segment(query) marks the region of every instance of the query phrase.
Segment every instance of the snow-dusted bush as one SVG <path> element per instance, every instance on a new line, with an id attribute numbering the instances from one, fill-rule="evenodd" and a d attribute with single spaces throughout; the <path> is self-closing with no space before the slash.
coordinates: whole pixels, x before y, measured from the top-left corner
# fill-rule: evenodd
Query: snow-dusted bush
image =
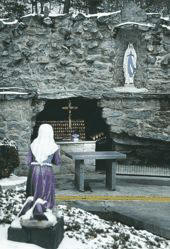
<path id="1" fill-rule="evenodd" d="M 68 207 L 63 205 L 58 205 L 58 213 L 64 217 L 65 233 L 65 237 L 68 237 L 70 240 L 75 239 L 83 245 L 78 248 L 87 249 L 144 249 L 148 248 L 149 249 L 170 249 L 170 243 L 165 239 L 150 233 L 144 230 L 137 230 L 133 227 L 130 227 L 120 223 L 116 222 L 106 221 L 100 218 L 96 215 L 94 215 L 83 210 L 72 207 Z"/>
<path id="2" fill-rule="evenodd" d="M 11 223 L 18 214 L 22 207 L 25 200 L 25 190 L 21 189 L 20 190 L 6 189 L 8 190 L 4 190 L 0 191 L 0 223 Z"/>
<path id="3" fill-rule="evenodd" d="M 9 177 L 12 172 L 13 172 L 15 168 L 19 166 L 19 160 L 18 151 L 15 142 L 7 139 L 2 139 L 4 140 L 0 141 L 0 179 L 2 178 Z"/>
<path id="4" fill-rule="evenodd" d="M 26 14 L 33 13 L 39 13 L 39 14 L 44 12 L 44 6 L 47 6 L 53 14 L 61 13 L 65 12 L 66 13 L 71 12 L 75 13 L 80 12 L 86 13 L 107 12 L 111 12 L 116 11 L 121 9 L 127 1 L 123 0 L 0 0 L 0 18 L 8 18 L 13 17 L 17 18 L 17 19 Z M 147 12 L 161 12 L 165 14 L 170 13 L 170 0 L 133 0 L 134 2 Z"/>
<path id="5" fill-rule="evenodd" d="M 3 17 L 7 18 L 12 17 L 18 18 L 22 16 L 26 13 L 28 12 L 28 8 L 25 0 L 1 0 L 0 3 L 0 16 Z"/>

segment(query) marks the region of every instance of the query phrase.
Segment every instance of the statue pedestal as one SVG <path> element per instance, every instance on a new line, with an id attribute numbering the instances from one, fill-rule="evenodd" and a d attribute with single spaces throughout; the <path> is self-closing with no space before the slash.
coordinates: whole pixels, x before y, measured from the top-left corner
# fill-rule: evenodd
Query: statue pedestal
<path id="1" fill-rule="evenodd" d="M 116 87 L 113 89 L 115 92 L 128 93 L 142 93 L 147 92 L 149 91 L 145 88 L 137 88 L 132 84 L 128 84 L 130 85 L 126 85 L 122 87 Z"/>
<path id="2" fill-rule="evenodd" d="M 28 243 L 37 245 L 44 248 L 49 249 L 57 249 L 62 240 L 64 236 L 64 223 L 63 218 L 57 218 L 57 222 L 55 226 L 47 228 L 39 228 L 29 227 L 31 228 L 25 227 L 20 228 L 18 227 L 12 227 L 10 226 L 8 230 L 8 240 L 12 240 L 12 241 Z"/>

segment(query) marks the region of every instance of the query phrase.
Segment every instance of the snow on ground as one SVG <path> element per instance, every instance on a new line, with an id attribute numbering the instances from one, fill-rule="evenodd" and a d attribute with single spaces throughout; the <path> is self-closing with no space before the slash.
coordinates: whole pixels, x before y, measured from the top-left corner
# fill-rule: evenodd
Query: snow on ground
<path id="1" fill-rule="evenodd" d="M 43 248 L 32 244 L 22 243 L 9 241 L 3 240 L 4 241 L 0 241 L 1 245 L 1 248 L 4 249 L 41 249 Z"/>
<path id="2" fill-rule="evenodd" d="M 94 215 L 83 210 L 72 207 L 68 207 L 64 205 L 57 205 L 57 216 L 63 216 L 64 220 L 65 236 L 58 249 L 127 249 L 170 249 L 170 242 L 167 240 L 143 230 L 137 230 L 132 227 L 129 227 L 120 223 L 110 221 L 106 221 L 100 218 L 96 215 Z M 0 230 L 0 248 L 5 249 L 38 249 L 42 248 L 31 244 L 22 243 L 10 241 L 7 240 L 7 230 L 9 226 L 8 224 L 2 224 L 2 222 L 6 223 L 6 222 L 10 223 L 16 216 L 19 212 L 25 199 L 24 189 L 16 190 L 2 190 L 0 198 L 0 223 L 1 221 Z"/>
<path id="3" fill-rule="evenodd" d="M 110 248 L 119 249 L 169 249 L 170 247 L 170 242 L 169 242 L 163 238 L 154 235 L 146 231 L 142 230 L 137 230 L 132 227 L 126 226 L 120 223 L 106 221 L 101 219 L 96 215 L 91 214 L 83 210 L 74 208 L 70 208 L 64 205 L 58 205 L 58 213 L 64 217 L 65 225 L 65 236 L 58 249 L 112 249 Z M 10 241 L 7 240 L 7 230 L 10 225 L 4 225 L 0 224 L 0 240 L 1 248 L 6 249 L 11 249 L 15 248 L 20 249 L 40 249 L 41 247 L 36 246 L 29 244 L 22 243 Z"/>
<path id="4" fill-rule="evenodd" d="M 64 218 L 65 224 L 65 235 L 64 239 L 60 245 L 59 249 L 102 249 L 109 249 L 113 248 L 118 249 L 124 249 L 128 248 L 133 249 L 143 249 L 150 248 L 155 249 L 162 248 L 166 249 L 170 248 L 170 243 L 163 238 L 154 235 L 146 231 L 139 230 L 139 231 L 131 227 L 126 226 L 120 223 L 106 221 L 101 219 L 97 216 L 89 213 L 83 210 L 74 208 L 69 208 L 66 206 L 61 205 L 57 207 L 60 213 L 61 212 Z"/>

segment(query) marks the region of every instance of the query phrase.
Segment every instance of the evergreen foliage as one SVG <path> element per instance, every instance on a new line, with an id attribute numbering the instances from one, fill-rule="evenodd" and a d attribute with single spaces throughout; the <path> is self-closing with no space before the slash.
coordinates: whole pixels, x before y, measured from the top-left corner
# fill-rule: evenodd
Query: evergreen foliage
<path id="1" fill-rule="evenodd" d="M 57 2 L 63 2 L 64 4 L 64 6 L 69 6 L 75 9 L 87 11 L 91 14 L 99 12 L 108 12 L 120 10 L 122 7 L 130 1 L 134 2 L 135 3 L 145 10 L 147 12 L 157 12 L 164 11 L 167 13 L 169 12 L 170 14 L 170 0 L 62 0 L 57 0 Z M 53 5 L 53 0 L 52 3 Z M 68 13 L 68 8 L 67 11 Z"/>
<path id="2" fill-rule="evenodd" d="M 1 7 L 0 5 L 2 12 L 3 10 L 3 14 L 5 18 L 12 17 L 19 18 L 25 14 L 27 12 L 28 8 L 24 0 L 2 0 Z"/>
<path id="3" fill-rule="evenodd" d="M 1 143 L 0 146 L 0 179 L 2 178 L 9 177 L 12 172 L 13 172 L 15 168 L 19 166 L 19 159 L 18 152 L 15 146 L 11 146 L 9 143 L 3 144 L 5 143 Z"/>
<path id="4" fill-rule="evenodd" d="M 81 11 L 85 13 L 89 13 L 91 14 L 99 12 L 111 12 L 119 10 L 126 4 L 130 1 L 134 2 L 147 12 L 163 12 L 166 16 L 166 14 L 170 14 L 170 0 L 0 0 L 0 17 L 9 17 L 13 16 L 18 18 L 27 13 L 34 12 L 38 14 L 44 12 L 44 7 L 47 3 L 50 10 L 52 8 L 55 6 L 62 7 L 64 13 L 69 13 L 70 9 Z"/>
<path id="5" fill-rule="evenodd" d="M 13 189 L 7 189 L 3 190 L 3 188 L 0 192 L 0 224 L 3 223 L 10 223 L 13 221 L 20 211 L 24 203 L 26 198 L 25 195 L 25 190 L 22 188 L 21 188 L 17 190 L 15 188 Z"/>

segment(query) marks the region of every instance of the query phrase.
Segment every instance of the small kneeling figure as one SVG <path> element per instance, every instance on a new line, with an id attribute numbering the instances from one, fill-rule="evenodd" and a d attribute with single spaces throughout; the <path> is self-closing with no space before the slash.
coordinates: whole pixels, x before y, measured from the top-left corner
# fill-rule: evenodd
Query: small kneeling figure
<path id="1" fill-rule="evenodd" d="M 42 124 L 39 128 L 38 133 L 38 137 L 32 142 L 28 156 L 28 160 L 29 172 L 27 180 L 27 185 L 26 189 L 27 199 L 22 209 L 19 214 L 20 220 L 21 225 L 26 226 L 36 226 L 36 221 L 46 221 L 47 226 L 55 225 L 56 221 L 56 217 L 53 215 L 52 210 L 55 204 L 55 181 L 54 174 L 52 166 L 52 162 L 57 165 L 61 165 L 60 147 L 55 143 L 54 139 L 54 135 L 52 126 L 48 124 Z"/>

